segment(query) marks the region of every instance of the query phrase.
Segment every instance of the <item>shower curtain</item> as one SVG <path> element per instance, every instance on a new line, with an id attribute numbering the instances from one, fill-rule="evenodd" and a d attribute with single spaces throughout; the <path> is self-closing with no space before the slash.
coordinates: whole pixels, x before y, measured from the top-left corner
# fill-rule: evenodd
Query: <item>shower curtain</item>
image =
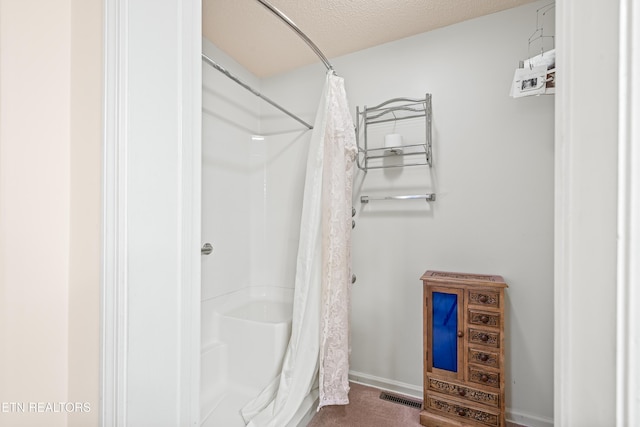
<path id="1" fill-rule="evenodd" d="M 299 244 L 296 267 L 291 338 L 285 354 L 281 374 L 254 399 L 241 410 L 248 427 L 284 427 L 291 420 L 307 395 L 319 388 L 320 406 L 348 403 L 349 309 L 351 278 L 351 207 L 353 168 L 356 152 L 354 125 L 348 107 L 343 79 L 328 71 L 310 142 L 305 182 Z"/>

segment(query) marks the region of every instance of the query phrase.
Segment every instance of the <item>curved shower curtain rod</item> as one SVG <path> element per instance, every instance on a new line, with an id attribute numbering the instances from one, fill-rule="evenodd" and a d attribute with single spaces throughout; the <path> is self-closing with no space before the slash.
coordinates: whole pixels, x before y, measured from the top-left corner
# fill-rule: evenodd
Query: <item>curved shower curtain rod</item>
<path id="1" fill-rule="evenodd" d="M 313 129 L 313 126 L 301 119 L 297 116 L 290 112 L 248 85 L 225 69 L 203 53 L 201 58 L 207 63 L 258 97 L 264 100 L 279 110 L 305 126 L 309 129 Z M 332 65 L 318 47 L 296 26 L 294 22 L 285 15 L 279 10 L 265 0 L 256 0 L 287 24 L 293 31 L 297 33 L 322 61 L 329 72 L 336 74 Z"/>
<path id="2" fill-rule="evenodd" d="M 265 0 L 256 0 L 260 3 L 266 8 L 278 17 L 284 22 L 295 32 L 300 36 L 303 40 L 314 52 L 321 60 L 324 64 L 327 69 L 335 73 L 333 66 L 322 52 L 309 38 L 305 33 L 300 30 L 294 22 L 283 13 L 275 7 Z"/>

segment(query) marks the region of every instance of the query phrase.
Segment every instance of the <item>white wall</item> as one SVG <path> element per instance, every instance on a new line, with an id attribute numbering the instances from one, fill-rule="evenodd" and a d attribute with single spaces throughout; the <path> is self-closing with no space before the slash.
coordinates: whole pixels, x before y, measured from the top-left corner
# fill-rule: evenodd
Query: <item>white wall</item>
<path id="1" fill-rule="evenodd" d="M 503 275 L 509 286 L 507 293 L 507 403 L 512 419 L 525 423 L 550 424 L 553 414 L 553 261 L 554 97 L 540 97 L 515 100 L 507 96 L 517 62 L 527 56 L 527 40 L 536 26 L 536 9 L 546 2 L 538 2 L 331 60 L 339 74 L 345 78 L 347 91 L 354 113 L 356 105 L 373 105 L 397 96 L 421 97 L 426 92 L 433 93 L 434 129 L 434 166 L 430 168 L 406 168 L 402 170 L 375 170 L 357 176 L 354 188 L 354 205 L 358 212 L 353 237 L 353 267 L 358 279 L 353 289 L 351 370 L 364 380 L 395 384 L 418 393 L 422 386 L 422 290 L 419 277 L 427 268 Z M 268 162 L 267 205 L 273 208 L 272 218 L 287 217 L 290 225 L 284 236 L 296 238 L 300 212 L 292 213 L 289 206 L 299 206 L 301 195 L 280 205 L 278 188 L 296 189 L 303 179 L 301 149 L 282 151 L 280 145 L 268 145 L 274 157 Z M 262 89 L 296 113 L 312 117 L 323 82 L 321 66 L 315 65 L 263 81 Z M 432 191 L 438 194 L 438 201 L 429 205 L 419 201 L 373 203 L 363 207 L 359 202 L 360 195 L 412 194 Z M 268 227 L 268 241 L 281 252 L 286 250 L 280 227 Z M 276 283 L 292 275 L 293 262 L 287 261 L 288 269 L 270 272 L 266 279 Z M 417 132 L 409 124 L 406 133 Z M 553 17 L 548 24 L 553 31 Z M 401 122 L 396 130 L 402 132 Z"/>

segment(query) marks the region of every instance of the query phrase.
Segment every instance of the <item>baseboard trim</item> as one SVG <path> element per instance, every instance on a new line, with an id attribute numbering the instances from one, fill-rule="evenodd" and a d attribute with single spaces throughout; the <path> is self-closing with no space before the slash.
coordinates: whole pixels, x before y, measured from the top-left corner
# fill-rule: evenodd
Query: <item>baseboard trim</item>
<path id="1" fill-rule="evenodd" d="M 423 398 L 423 391 L 422 387 L 406 383 L 388 379 L 350 370 L 349 373 L 349 378 L 352 382 L 378 388 L 383 390 L 397 393 L 421 399 Z"/>
<path id="2" fill-rule="evenodd" d="M 379 389 L 417 398 L 423 400 L 423 390 L 421 386 L 406 383 L 388 379 L 356 371 L 349 370 L 349 378 L 352 382 L 368 386 L 374 387 Z M 529 427 L 553 427 L 553 419 L 541 417 L 517 411 L 507 408 L 505 414 L 507 427 L 516 427 L 520 426 Z"/>
<path id="3" fill-rule="evenodd" d="M 539 417 L 534 415 L 521 412 L 515 411 L 507 407 L 505 416 L 507 421 L 507 427 L 525 426 L 528 427 L 553 427 L 554 423 L 552 418 Z"/>

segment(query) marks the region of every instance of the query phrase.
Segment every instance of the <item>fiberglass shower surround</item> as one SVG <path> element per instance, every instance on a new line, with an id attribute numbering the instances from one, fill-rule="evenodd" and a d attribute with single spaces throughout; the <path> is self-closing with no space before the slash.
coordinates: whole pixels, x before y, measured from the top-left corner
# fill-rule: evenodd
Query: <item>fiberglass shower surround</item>
<path id="1" fill-rule="evenodd" d="M 351 284 L 351 207 L 353 173 L 357 150 L 353 122 L 349 111 L 343 80 L 335 74 L 332 66 L 316 46 L 285 15 L 263 0 L 257 0 L 291 27 L 318 55 L 327 68 L 326 81 L 315 121 L 312 126 L 257 91 L 203 53 L 203 61 L 255 95 L 313 131 L 309 147 L 295 277 L 292 317 L 279 316 L 290 331 L 291 337 L 283 357 L 281 372 L 252 400 L 242 407 L 242 416 L 249 427 L 286 426 L 293 422 L 310 397 L 320 396 L 318 406 L 348 404 L 349 340 L 349 311 Z M 236 320 L 252 316 L 250 306 L 264 304 L 261 300 L 232 307 L 228 303 L 220 305 L 214 310 L 218 319 L 228 319 L 219 325 L 244 325 Z M 236 346 L 230 343 L 230 350 Z"/>

